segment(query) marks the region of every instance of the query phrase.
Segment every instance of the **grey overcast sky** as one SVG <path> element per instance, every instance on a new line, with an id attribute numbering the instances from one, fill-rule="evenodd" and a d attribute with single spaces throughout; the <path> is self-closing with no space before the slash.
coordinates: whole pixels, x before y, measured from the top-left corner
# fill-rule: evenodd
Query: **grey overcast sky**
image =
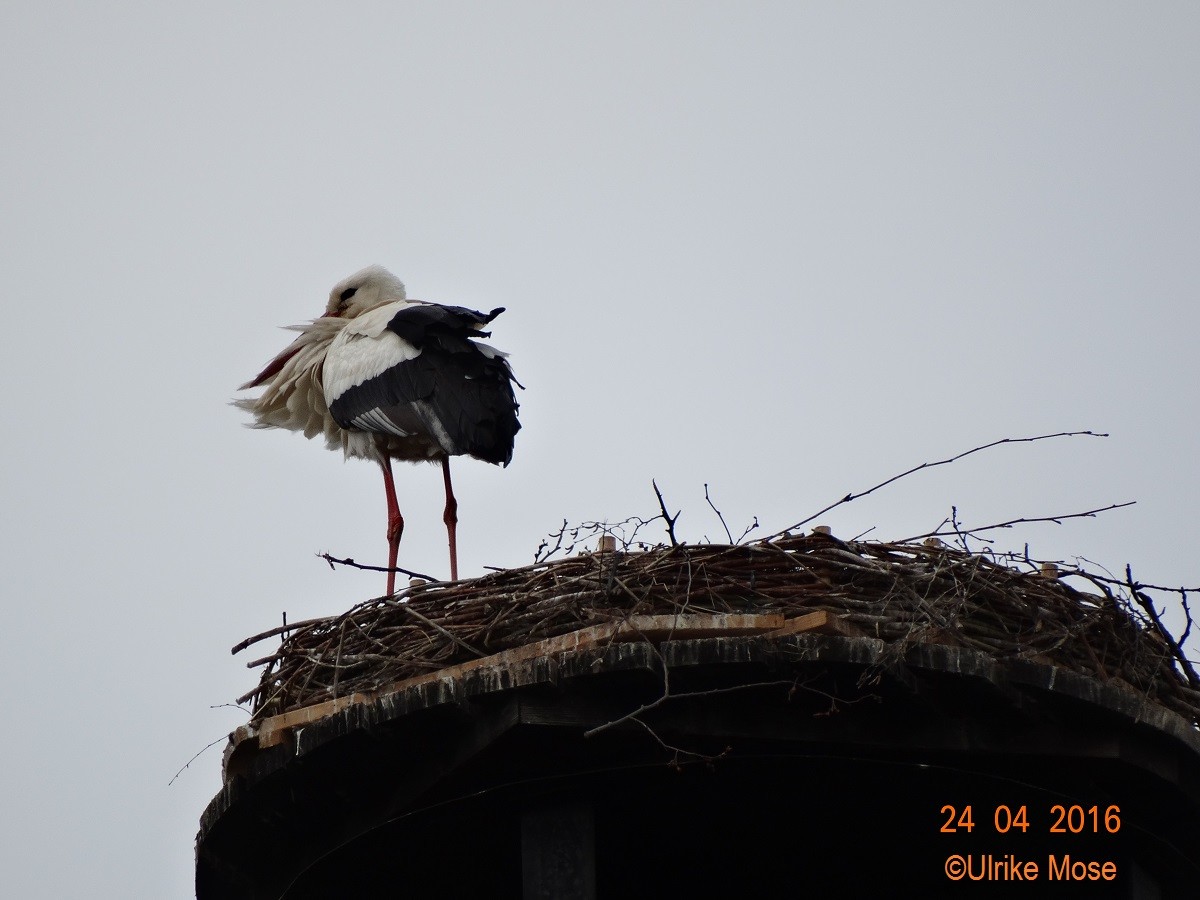
<path id="1" fill-rule="evenodd" d="M 766 534 L 907 467 L 1001 438 L 1087 428 L 1112 434 L 1005 447 L 912 477 L 823 518 L 839 535 L 896 538 L 933 529 L 955 504 L 966 525 L 1079 511 L 1134 499 L 1138 505 L 1093 518 L 997 533 L 998 546 L 1069 560 L 1079 556 L 1168 585 L 1196 585 L 1200 209 L 1200 5 L 1183 2 L 906 3 L 116 3 L 5 2 L 0 8 L 0 258 L 9 306 L 0 362 L 4 399 L 2 704 L 0 870 L 9 897 L 190 897 L 197 818 L 219 787 L 219 746 L 167 784 L 193 754 L 247 718 L 229 704 L 257 680 L 230 646 L 280 621 L 336 613 L 383 590 L 382 575 L 328 570 L 319 551 L 383 562 L 385 511 L 379 472 L 290 433 L 251 431 L 228 400 L 290 337 L 276 328 L 318 316 L 333 283 L 371 262 L 392 268 L 414 297 L 479 308 L 507 307 L 493 331 L 525 386 L 514 462 L 505 470 L 464 459 L 456 464 L 463 575 L 530 562 L 541 538 L 562 523 L 653 515 L 655 477 L 691 540 L 724 536 L 704 499 L 704 483 L 734 530 L 758 518 Z M 435 467 L 400 466 L 397 476 L 407 523 L 400 564 L 445 573 L 440 478 Z"/>

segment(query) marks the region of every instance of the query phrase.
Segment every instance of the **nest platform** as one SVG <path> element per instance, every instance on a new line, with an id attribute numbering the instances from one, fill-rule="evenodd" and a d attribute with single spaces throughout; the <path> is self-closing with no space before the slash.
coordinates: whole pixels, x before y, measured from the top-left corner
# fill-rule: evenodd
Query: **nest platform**
<path id="1" fill-rule="evenodd" d="M 248 664 L 264 670 L 248 701 L 251 720 L 230 735 L 223 788 L 203 815 L 197 847 L 197 898 L 368 896 L 393 889 L 398 870 L 408 886 L 452 897 L 766 895 L 800 871 L 807 889 L 828 896 L 887 895 L 898 877 L 919 893 L 943 895 L 946 852 L 1010 854 L 1046 861 L 1053 854 L 1112 862 L 1122 877 L 1087 889 L 1089 896 L 1191 897 L 1200 872 L 1192 851 L 1200 840 L 1200 693 L 1195 672 L 1157 616 L 1142 609 L 1137 586 L 1083 572 L 964 552 L 941 544 L 864 542 L 811 533 L 740 545 L 692 545 L 588 553 L 455 583 L 428 583 L 360 604 L 346 613 L 264 632 L 242 642 L 234 651 L 280 637 L 276 650 Z M 1035 827 L 1018 838 L 943 833 L 947 808 L 967 805 L 991 828 L 993 810 L 1027 808 Z M 1047 834 L 1055 805 L 1120 815 L 1119 834 Z"/>
<path id="2" fill-rule="evenodd" d="M 823 533 L 740 545 L 684 545 L 634 552 L 591 553 L 497 573 L 459 583 L 429 583 L 360 604 L 344 614 L 273 629 L 239 644 L 235 651 L 287 631 L 277 651 L 247 665 L 264 667 L 258 687 L 238 700 L 251 703 L 253 723 L 328 701 L 368 697 L 411 679 L 587 629 L 573 643 L 637 639 L 640 627 L 663 631 L 663 620 L 647 625 L 643 617 L 774 616 L 756 629 L 759 633 L 807 631 L 881 640 L 887 647 L 884 657 L 899 660 L 910 645 L 935 644 L 977 651 L 997 661 L 1022 660 L 1046 664 L 1129 690 L 1200 726 L 1200 680 L 1168 633 L 1138 610 L 1128 589 L 1091 573 L 1029 564 L 1024 572 L 1005 560 L 967 553 L 941 544 L 844 542 Z M 1094 592 L 1077 590 L 1063 580 L 1068 574 L 1085 579 Z M 825 617 L 792 621 L 821 611 Z"/>

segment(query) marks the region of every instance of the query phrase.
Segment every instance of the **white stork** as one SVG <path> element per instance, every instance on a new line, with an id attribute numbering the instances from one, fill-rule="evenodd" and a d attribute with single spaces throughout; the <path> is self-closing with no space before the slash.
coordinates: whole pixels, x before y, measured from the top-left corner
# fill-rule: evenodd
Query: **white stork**
<path id="1" fill-rule="evenodd" d="M 515 379 L 503 353 L 474 339 L 490 335 L 481 329 L 504 310 L 498 307 L 489 313 L 407 299 L 404 284 L 384 268 L 373 265 L 341 281 L 332 289 L 325 314 L 306 325 L 292 327 L 300 335 L 241 390 L 262 386 L 266 390 L 256 399 L 237 399 L 234 404 L 255 416 L 251 427 L 276 427 L 303 432 L 308 439 L 322 433 L 330 450 L 342 450 L 346 458 L 374 459 L 383 469 L 388 510 L 388 594 L 394 593 L 396 559 L 405 521 L 399 511 L 390 460 L 441 462 L 446 494 L 444 518 L 448 533 L 451 579 L 457 580 L 456 536 L 457 506 L 450 479 L 449 456 L 464 455 L 506 466 L 511 460 L 515 435 L 519 428 L 513 386 Z"/>

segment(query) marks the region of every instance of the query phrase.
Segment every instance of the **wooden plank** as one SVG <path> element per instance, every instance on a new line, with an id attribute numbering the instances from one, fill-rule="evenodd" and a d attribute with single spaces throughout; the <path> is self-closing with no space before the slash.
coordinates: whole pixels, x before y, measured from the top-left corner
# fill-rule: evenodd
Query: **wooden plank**
<path id="1" fill-rule="evenodd" d="M 629 640 L 646 639 L 652 642 L 666 640 L 688 640 L 715 637 L 741 636 L 769 632 L 784 626 L 785 620 L 781 614 L 758 615 L 736 614 L 680 614 L 682 615 L 636 616 L 621 624 L 615 640 Z"/>
<path id="2" fill-rule="evenodd" d="M 783 615 L 709 614 L 681 614 L 677 615 L 633 616 L 626 620 L 596 625 L 406 679 L 367 693 L 358 693 L 325 701 L 265 719 L 256 726 L 244 726 L 233 733 L 234 743 L 257 735 L 259 748 L 265 748 L 282 743 L 290 729 L 323 719 L 357 703 L 368 703 L 385 696 L 427 683 L 457 679 L 469 672 L 490 667 L 503 669 L 532 658 L 614 643 L 644 640 L 656 643 L 666 640 L 687 640 L 709 637 L 777 633 L 786 625 Z"/>
<path id="3" fill-rule="evenodd" d="M 848 637 L 862 637 L 863 632 L 836 614 L 825 610 L 818 610 L 790 619 L 780 628 L 765 635 L 772 638 L 810 632 Z"/>
<path id="4" fill-rule="evenodd" d="M 815 630 L 825 626 L 829 618 L 828 611 L 818 610 L 813 612 L 787 620 L 783 627 L 771 632 L 769 636 L 778 637 Z"/>
<path id="5" fill-rule="evenodd" d="M 334 714 L 356 703 L 369 702 L 373 697 L 367 694 L 355 693 L 298 709 L 264 720 L 258 725 L 259 747 L 270 747 L 282 742 L 286 732 L 295 727 L 309 724 Z"/>

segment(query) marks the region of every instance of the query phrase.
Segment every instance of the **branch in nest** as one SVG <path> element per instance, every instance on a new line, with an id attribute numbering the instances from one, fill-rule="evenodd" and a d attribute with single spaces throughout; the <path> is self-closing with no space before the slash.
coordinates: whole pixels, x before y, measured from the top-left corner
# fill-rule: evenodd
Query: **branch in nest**
<path id="1" fill-rule="evenodd" d="M 1192 622 L 1190 611 L 1186 602 L 1186 593 L 1184 593 L 1184 607 L 1187 618 L 1187 624 L 1183 639 L 1177 642 L 1172 636 L 1169 630 L 1162 621 L 1151 600 L 1142 590 L 1145 586 L 1133 580 L 1131 566 L 1126 564 L 1126 584 L 1133 598 L 1149 617 L 1159 635 L 1165 640 L 1176 660 L 1180 662 L 1183 673 L 1193 688 L 1200 688 L 1200 678 L 1190 664 L 1183 649 L 1182 644 L 1191 628 Z"/>
<path id="2" fill-rule="evenodd" d="M 561 526 L 557 532 L 551 534 L 546 538 L 544 538 L 535 552 L 534 559 L 535 564 L 546 561 L 561 549 L 565 535 L 568 529 L 568 521 L 564 518 Z M 555 538 L 555 543 L 553 547 L 549 547 L 549 537 Z"/>
<path id="3" fill-rule="evenodd" d="M 480 659 L 488 654 L 478 649 L 457 637 L 441 625 L 420 613 L 410 603 L 394 602 L 387 605 L 400 609 L 424 624 L 429 626 L 446 637 L 454 643 L 462 647 Z"/>
<path id="4" fill-rule="evenodd" d="M 1184 631 L 1179 641 L 1179 645 L 1181 649 L 1187 645 L 1188 638 L 1191 632 L 1193 624 L 1192 616 L 1188 602 L 1186 589 L 1181 587 L 1179 590 L 1185 615 L 1186 623 Z"/>
<path id="5" fill-rule="evenodd" d="M 392 568 L 359 564 L 350 558 L 344 559 L 335 558 L 328 553 L 319 553 L 318 556 L 326 561 L 332 570 L 337 564 L 351 567 L 361 570 L 381 572 L 391 572 L 403 574 L 411 578 L 420 578 L 428 582 L 438 582 L 442 580 L 432 576 L 399 567 Z"/>
<path id="6" fill-rule="evenodd" d="M 681 511 L 676 512 L 674 518 L 668 513 L 663 496 L 655 481 L 652 478 L 652 484 L 658 500 L 662 517 L 666 523 L 668 536 L 672 547 L 680 546 L 675 534 L 674 527 Z"/>
<path id="7" fill-rule="evenodd" d="M 1014 525 L 1047 522 L 1059 524 L 1068 519 L 1088 517 L 1094 517 L 1099 513 L 1134 505 L 1137 501 L 1129 501 L 1121 503 L 1116 503 L 1103 507 L 1081 512 L 1053 516 L 1033 517 L 1024 517 L 984 526 L 964 528 L 958 524 L 956 507 L 952 507 L 952 515 L 949 520 L 952 526 L 952 531 L 936 530 L 902 539 L 896 543 L 904 543 L 938 537 L 957 537 L 962 544 L 964 550 L 968 549 L 965 544 L 966 537 L 974 537 L 981 532 L 999 529 L 1012 528 Z"/>
<path id="8" fill-rule="evenodd" d="M 1022 438 L 1005 438 L 981 445 L 948 458 L 931 462 L 925 462 L 892 476 L 881 482 L 859 493 L 849 493 L 840 499 L 802 520 L 766 538 L 768 540 L 798 529 L 837 507 L 866 496 L 907 476 L 926 469 L 950 464 L 971 455 L 1000 445 L 1014 443 L 1027 443 L 1061 437 L 1081 436 L 1108 437 L 1108 433 L 1098 433 L 1088 430 L 1086 431 L 1063 432 Z"/>
<path id="9" fill-rule="evenodd" d="M 296 631 L 312 625 L 328 622 L 328 617 L 322 617 L 298 622 L 286 623 L 256 634 L 241 641 L 231 649 L 231 654 L 235 655 L 250 646 L 262 640 L 291 631 Z"/>
<path id="10" fill-rule="evenodd" d="M 1139 589 L 1160 591 L 1168 593 L 1178 593 L 1183 598 L 1185 609 L 1189 614 L 1190 620 L 1190 610 L 1187 610 L 1187 593 L 1200 593 L 1200 587 L 1171 587 L 1155 584 L 1137 582 Z M 1108 577 L 1099 575 L 1093 572 L 1077 569 L 1078 574 L 1084 574 L 1091 580 L 1119 586 L 1127 587 L 1129 582 L 1125 579 L 1118 579 L 1114 577 L 1110 573 Z M 1091 565 L 1099 566 L 1099 564 L 1085 559 Z"/>
<path id="11" fill-rule="evenodd" d="M 734 540 L 727 524 L 721 512 L 715 505 L 711 499 L 709 492 L 709 486 L 705 482 L 704 487 L 706 501 L 716 514 L 726 534 L 729 544 L 734 545 L 740 545 L 741 543 L 750 532 L 759 527 L 757 517 L 754 517 L 753 523 L 745 528 L 738 539 Z"/>
<path id="12" fill-rule="evenodd" d="M 734 543 L 731 533 L 725 520 L 723 515 L 710 498 L 708 483 L 704 483 L 704 487 L 705 497 L 706 501 L 710 507 L 716 514 L 722 526 L 726 533 L 729 545 Z"/>

